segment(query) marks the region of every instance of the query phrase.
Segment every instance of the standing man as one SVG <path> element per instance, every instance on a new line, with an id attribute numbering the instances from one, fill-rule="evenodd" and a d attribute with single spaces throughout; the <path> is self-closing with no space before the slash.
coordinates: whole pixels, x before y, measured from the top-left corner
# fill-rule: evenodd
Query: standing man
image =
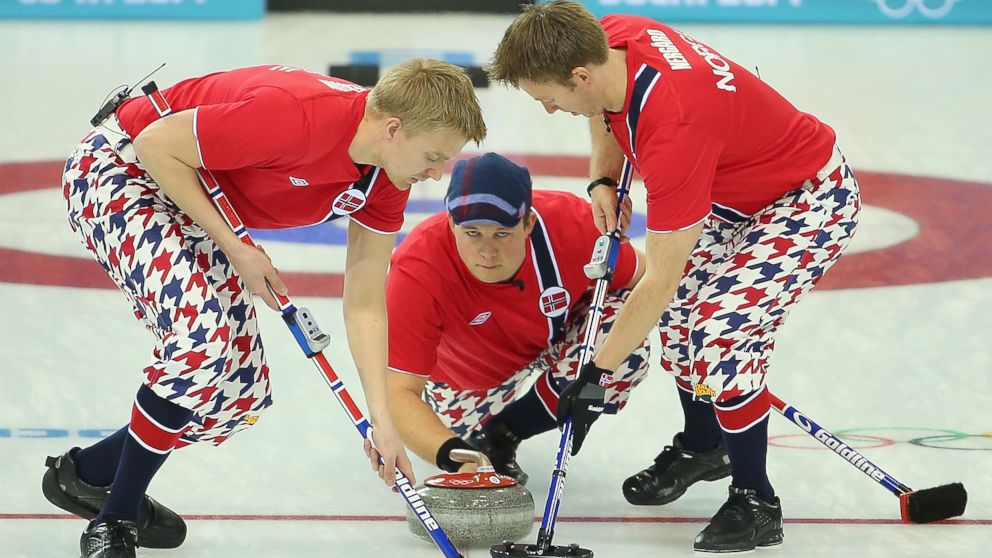
<path id="1" fill-rule="evenodd" d="M 125 295 L 138 319 L 157 339 L 132 408 L 130 424 L 95 445 L 48 460 L 42 489 L 51 503 L 91 520 L 80 540 L 82 558 L 134 557 L 136 546 L 175 548 L 183 542 L 187 530 L 180 516 L 145 495 L 148 484 L 174 448 L 201 441 L 217 445 L 258 420 L 260 412 L 273 403 L 252 294 L 278 309 L 269 289 L 286 296 L 287 289 L 264 251 L 240 242 L 197 183 L 197 168 L 214 176 L 247 227 L 280 228 L 310 225 L 350 215 L 343 301 L 349 345 L 361 378 L 375 432 L 376 451 L 366 446 L 370 461 L 388 485 L 397 466 L 412 479 L 412 471 L 385 403 L 387 326 L 384 291 L 388 261 L 412 184 L 429 178 L 440 179 L 444 162 L 456 155 L 469 140 L 480 142 L 486 131 L 471 83 L 462 70 L 444 62 L 417 59 L 395 67 L 370 92 L 351 83 L 283 65 L 245 68 L 185 80 L 161 92 L 174 113 L 160 118 L 161 105 L 144 98 L 128 100 L 84 138 L 66 163 L 63 184 L 71 227 Z"/>
<path id="2" fill-rule="evenodd" d="M 532 191 L 529 171 L 494 153 L 456 163 L 445 199 L 447 210 L 418 225 L 394 253 L 386 293 L 390 324 L 390 346 L 388 388 L 390 406 L 404 443 L 425 460 L 448 472 L 471 470 L 473 466 L 454 462 L 448 453 L 454 448 L 476 449 L 488 455 L 497 471 L 526 484 L 527 477 L 515 460 L 520 441 L 554 428 L 560 392 L 577 373 L 579 354 L 588 316 L 590 280 L 583 273 L 599 234 L 588 218 L 589 204 L 568 192 Z M 619 371 L 605 391 L 605 413 L 615 413 L 625 405 L 631 389 L 643 379 L 648 367 L 648 340 L 642 337 L 618 363 Z M 624 299 L 643 274 L 639 252 L 628 243 L 622 245 L 605 303 L 599 338 L 608 331 Z M 574 441 L 581 446 L 584 431 Z"/>
<path id="3" fill-rule="evenodd" d="M 646 274 L 632 292 L 608 336 L 576 383 L 563 393 L 559 419 L 569 412 L 580 419 L 601 404 L 585 387 L 611 375 L 626 354 L 657 322 L 662 345 L 662 365 L 675 376 L 686 426 L 647 469 L 624 482 L 624 496 L 634 504 L 665 504 L 679 497 L 694 481 L 719 479 L 731 471 L 730 497 L 693 542 L 697 552 L 737 552 L 782 543 L 782 509 L 766 474 L 767 424 L 770 402 L 764 379 L 775 336 L 790 309 L 838 258 L 852 238 L 860 205 L 858 184 L 835 143 L 835 132 L 816 118 L 800 111 L 759 79 L 712 48 L 679 31 L 644 17 L 610 15 L 598 21 L 578 3 L 558 1 L 526 8 L 506 32 L 490 66 L 491 78 L 524 90 L 551 113 L 561 110 L 590 117 L 593 147 L 590 177 L 616 178 L 626 155 L 644 178 L 647 195 Z M 593 188 L 593 217 L 601 231 L 612 227 L 616 191 L 605 184 Z"/>

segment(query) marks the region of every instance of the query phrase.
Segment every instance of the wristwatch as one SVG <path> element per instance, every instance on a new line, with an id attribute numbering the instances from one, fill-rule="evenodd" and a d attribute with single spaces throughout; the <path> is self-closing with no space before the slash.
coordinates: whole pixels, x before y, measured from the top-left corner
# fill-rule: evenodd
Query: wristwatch
<path id="1" fill-rule="evenodd" d="M 616 188 L 619 182 L 609 177 L 604 176 L 599 178 L 592 181 L 587 187 L 587 193 L 590 197 L 593 189 L 600 185 L 606 185 Z"/>

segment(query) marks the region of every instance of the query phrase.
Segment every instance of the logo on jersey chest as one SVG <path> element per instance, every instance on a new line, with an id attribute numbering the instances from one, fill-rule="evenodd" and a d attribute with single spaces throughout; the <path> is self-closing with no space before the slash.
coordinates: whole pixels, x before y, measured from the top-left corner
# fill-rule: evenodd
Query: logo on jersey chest
<path id="1" fill-rule="evenodd" d="M 480 313 L 468 323 L 472 326 L 477 326 L 481 325 L 487 321 L 492 316 L 492 312 L 488 311 L 485 311 Z"/>
<path id="2" fill-rule="evenodd" d="M 554 286 L 546 289 L 541 293 L 540 300 L 540 308 L 542 313 L 547 317 L 552 318 L 560 316 L 566 312 L 569 306 L 570 300 L 570 294 L 564 289 L 560 287 Z"/>
<path id="3" fill-rule="evenodd" d="M 332 204 L 332 212 L 336 215 L 341 216 L 348 215 L 363 208 L 367 201 L 366 193 L 354 188 L 349 188 L 338 195 L 334 200 Z"/>
<path id="4" fill-rule="evenodd" d="M 292 185 L 297 187 L 301 187 L 310 186 L 309 182 L 305 179 L 292 176 L 290 176 L 289 179 Z"/>

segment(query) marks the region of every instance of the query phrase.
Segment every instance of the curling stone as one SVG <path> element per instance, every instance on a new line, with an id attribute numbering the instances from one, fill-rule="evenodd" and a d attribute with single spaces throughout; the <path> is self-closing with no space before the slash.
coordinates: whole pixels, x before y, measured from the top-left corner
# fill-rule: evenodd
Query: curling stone
<path id="1" fill-rule="evenodd" d="M 486 547 L 508 540 L 519 540 L 527 536 L 533 528 L 535 507 L 531 493 L 512 478 L 496 474 L 488 458 L 480 452 L 462 449 L 451 450 L 451 460 L 462 463 L 476 463 L 479 469 L 474 473 L 444 473 L 427 478 L 417 490 L 422 499 L 454 545 L 459 548 Z M 431 540 L 413 511 L 407 506 L 407 521 L 410 531 L 416 536 L 427 541 Z"/>

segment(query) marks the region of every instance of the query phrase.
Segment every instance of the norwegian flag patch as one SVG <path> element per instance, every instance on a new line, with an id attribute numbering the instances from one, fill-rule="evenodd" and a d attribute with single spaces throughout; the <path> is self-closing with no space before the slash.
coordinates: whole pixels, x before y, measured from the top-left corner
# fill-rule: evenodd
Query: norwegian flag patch
<path id="1" fill-rule="evenodd" d="M 566 312 L 570 303 L 570 294 L 565 289 L 555 286 L 546 289 L 541 293 L 540 300 L 541 313 L 550 318 L 558 317 Z"/>
<path id="2" fill-rule="evenodd" d="M 367 198 L 364 192 L 354 188 L 349 188 L 338 195 L 334 200 L 332 204 L 332 212 L 336 215 L 342 216 L 347 215 L 359 210 L 366 204 Z"/>

